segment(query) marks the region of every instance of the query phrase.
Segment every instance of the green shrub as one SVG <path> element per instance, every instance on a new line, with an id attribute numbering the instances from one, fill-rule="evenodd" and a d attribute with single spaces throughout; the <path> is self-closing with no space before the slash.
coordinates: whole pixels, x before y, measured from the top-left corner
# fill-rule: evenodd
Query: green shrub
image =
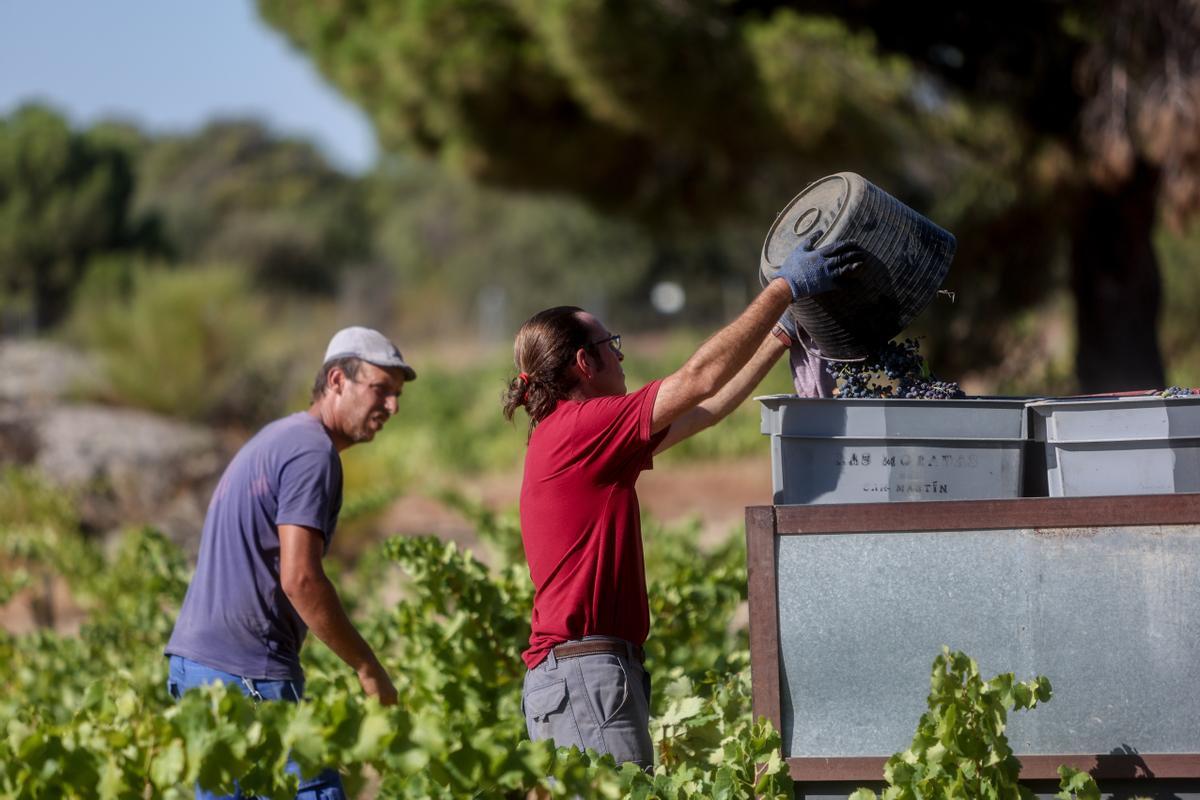
<path id="1" fill-rule="evenodd" d="M 111 261 L 95 265 L 79 292 L 77 306 L 70 323 L 70 336 L 99 359 L 105 384 L 90 391 L 103 400 L 202 422 L 236 422 L 252 428 L 281 413 L 286 396 L 281 388 L 293 357 L 287 342 L 288 330 L 275 326 L 275 309 L 250 289 L 247 279 L 233 267 L 185 268 L 173 269 Z"/>
<path id="2" fill-rule="evenodd" d="M 0 468 L 0 530 L 16 527 L 48 527 L 58 531 L 75 530 L 79 523 L 70 494 L 47 483 L 33 470 L 17 467 Z"/>
<path id="3" fill-rule="evenodd" d="M 57 574 L 72 579 L 81 573 L 90 570 L 94 561 L 93 554 L 73 545 L 78 536 L 78 520 L 69 494 L 48 484 L 34 471 L 17 467 L 0 468 L 0 604 L 8 602 L 16 593 L 29 588 L 40 588 L 48 594 L 47 576 Z"/>

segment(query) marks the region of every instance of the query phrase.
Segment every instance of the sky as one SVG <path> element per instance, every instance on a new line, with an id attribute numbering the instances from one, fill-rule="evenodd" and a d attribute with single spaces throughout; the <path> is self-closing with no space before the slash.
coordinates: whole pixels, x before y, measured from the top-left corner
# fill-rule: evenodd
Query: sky
<path id="1" fill-rule="evenodd" d="M 129 119 L 151 133 L 176 133 L 196 130 L 213 117 L 252 116 L 265 121 L 274 132 L 311 138 L 336 166 L 355 172 L 368 168 L 378 149 L 366 116 L 325 82 L 303 55 L 293 50 L 284 38 L 260 21 L 252 0 L 0 0 L 0 116 L 28 101 L 39 100 L 48 104 L 82 127 L 104 118 Z"/>

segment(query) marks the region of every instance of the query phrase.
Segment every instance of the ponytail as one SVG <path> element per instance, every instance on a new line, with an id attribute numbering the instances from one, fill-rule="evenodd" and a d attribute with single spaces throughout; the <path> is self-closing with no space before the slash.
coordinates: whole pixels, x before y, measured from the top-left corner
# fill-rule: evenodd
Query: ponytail
<path id="1" fill-rule="evenodd" d="M 529 436 L 538 424 L 553 411 L 560 401 L 567 398 L 577 382 L 571 371 L 576 352 L 581 348 L 589 348 L 589 330 L 578 315 L 583 310 L 574 306 L 559 306 L 542 311 L 532 317 L 520 327 L 514 343 L 514 361 L 519 374 L 510 380 L 502 399 L 504 417 L 511 422 L 518 407 L 524 407 L 530 419 Z"/>

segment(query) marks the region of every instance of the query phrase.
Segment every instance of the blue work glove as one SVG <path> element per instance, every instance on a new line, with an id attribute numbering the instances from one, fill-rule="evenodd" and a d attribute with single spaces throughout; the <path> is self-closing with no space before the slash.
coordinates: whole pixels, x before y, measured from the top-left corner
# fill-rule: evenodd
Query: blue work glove
<path id="1" fill-rule="evenodd" d="M 824 232 L 818 231 L 789 255 L 775 277 L 785 279 L 791 289 L 794 300 L 823 293 L 839 287 L 847 276 L 861 266 L 867 259 L 867 253 L 858 245 L 850 241 L 828 244 L 816 249 L 815 245 Z"/>

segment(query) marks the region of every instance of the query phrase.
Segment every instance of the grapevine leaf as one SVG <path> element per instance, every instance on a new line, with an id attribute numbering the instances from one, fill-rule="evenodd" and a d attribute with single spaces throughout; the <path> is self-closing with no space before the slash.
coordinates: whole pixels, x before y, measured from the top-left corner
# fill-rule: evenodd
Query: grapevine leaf
<path id="1" fill-rule="evenodd" d="M 362 721 L 359 731 L 357 741 L 350 755 L 356 760 L 364 761 L 375 757 L 378 752 L 384 748 L 394 733 L 391 722 L 386 712 L 379 708 L 370 710 Z"/>
<path id="2" fill-rule="evenodd" d="M 665 727 L 679 724 L 699 714 L 703 709 L 703 698 L 692 696 L 672 702 L 665 713 L 659 719 L 660 724 Z"/>
<path id="3" fill-rule="evenodd" d="M 110 756 L 105 762 L 100 772 L 100 779 L 96 789 L 98 800 L 117 800 L 125 789 L 126 785 L 121 768 L 114 757 Z"/>
<path id="4" fill-rule="evenodd" d="M 300 765 L 303 777 L 308 778 L 320 771 L 324 747 L 321 728 L 314 718 L 311 706 L 306 704 L 298 706 L 295 713 L 287 727 L 283 737 L 283 744 L 291 753 L 296 762 Z"/>
<path id="5" fill-rule="evenodd" d="M 150 780 L 157 787 L 164 790 L 180 782 L 184 772 L 185 762 L 185 755 L 182 742 L 178 739 L 173 739 L 167 746 L 156 755 L 150 766 Z"/>
<path id="6" fill-rule="evenodd" d="M 1063 765 L 1059 767 L 1058 772 L 1060 776 L 1060 792 L 1055 796 L 1064 800 L 1100 800 L 1100 794 L 1097 784 L 1089 773 Z"/>

